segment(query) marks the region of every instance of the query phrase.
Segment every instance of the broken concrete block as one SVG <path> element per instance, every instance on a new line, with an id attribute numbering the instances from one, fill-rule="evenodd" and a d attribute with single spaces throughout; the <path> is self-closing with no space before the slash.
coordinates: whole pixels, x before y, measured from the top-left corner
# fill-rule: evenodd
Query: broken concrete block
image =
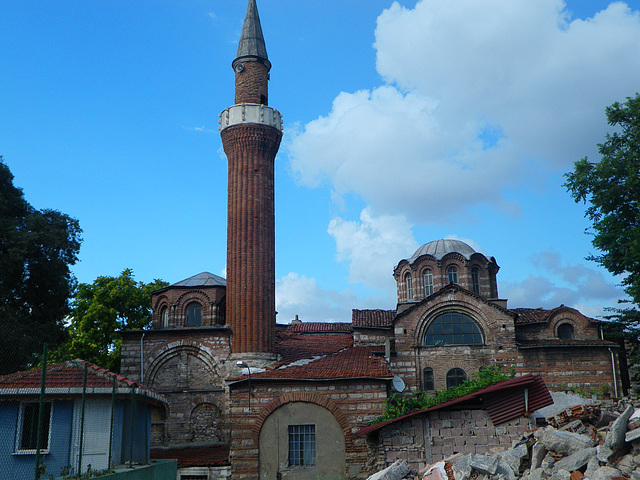
<path id="1" fill-rule="evenodd" d="M 445 468 L 445 461 L 440 461 L 442 462 L 438 462 L 430 467 L 423 476 L 423 480 L 447 480 L 447 474 Z"/>
<path id="2" fill-rule="evenodd" d="M 455 480 L 468 480 L 471 475 L 472 469 L 470 465 L 471 459 L 471 454 L 466 455 L 461 455 L 451 460 L 452 468 Z"/>
<path id="3" fill-rule="evenodd" d="M 520 470 L 521 464 L 521 460 L 528 455 L 528 451 L 525 444 L 522 444 L 514 448 L 501 453 L 498 456 L 501 462 L 507 463 L 513 472 L 518 475 Z"/>
<path id="4" fill-rule="evenodd" d="M 398 460 L 385 469 L 378 472 L 368 477 L 368 480 L 401 480 L 408 474 L 409 470 L 409 466 L 406 461 L 402 460 Z"/>
<path id="5" fill-rule="evenodd" d="M 560 469 L 553 473 L 549 479 L 550 480 L 571 480 L 571 474 L 568 470 Z"/>
<path id="6" fill-rule="evenodd" d="M 541 467 L 542 461 L 547 453 L 547 451 L 543 444 L 537 441 L 532 447 L 531 456 L 531 470 L 537 469 Z"/>
<path id="7" fill-rule="evenodd" d="M 635 428 L 637 429 L 631 430 L 626 432 L 625 437 L 625 441 L 628 443 L 632 442 L 636 440 L 640 439 L 640 428 Z"/>
<path id="8" fill-rule="evenodd" d="M 610 480 L 617 477 L 622 477 L 622 472 L 615 468 L 604 466 L 599 468 L 589 476 L 590 480 Z"/>
<path id="9" fill-rule="evenodd" d="M 571 472 L 580 469 L 586 465 L 592 458 L 596 457 L 596 447 L 590 448 L 578 451 L 556 462 L 553 467 L 553 471 L 555 472 L 562 469 Z"/>
<path id="10" fill-rule="evenodd" d="M 608 426 L 608 425 L 616 420 L 616 419 L 620 416 L 611 412 L 603 412 L 596 423 L 594 425 L 597 429 L 604 427 Z"/>
<path id="11" fill-rule="evenodd" d="M 614 452 L 610 448 L 606 447 L 603 445 L 599 445 L 595 448 L 597 449 L 597 453 L 596 454 L 599 461 L 603 463 L 607 463 L 609 460 L 609 458 L 613 456 Z"/>
<path id="12" fill-rule="evenodd" d="M 548 479 L 548 475 L 544 473 L 544 472 L 542 468 L 537 468 L 531 470 L 526 480 L 546 480 Z"/>
<path id="13" fill-rule="evenodd" d="M 588 436 L 565 431 L 551 430 L 545 430 L 538 440 L 549 450 L 565 455 L 569 455 L 579 450 L 592 447 L 596 445 L 596 441 Z"/>
<path id="14" fill-rule="evenodd" d="M 596 470 L 600 468 L 600 463 L 597 458 L 593 458 L 588 461 L 587 467 L 584 473 L 584 477 L 590 479 L 591 479 Z"/>
<path id="15" fill-rule="evenodd" d="M 490 475 L 495 475 L 498 467 L 499 462 L 498 458 L 494 456 L 482 455 L 472 455 L 469 464 L 470 468 L 477 470 L 478 472 Z"/>
<path id="16" fill-rule="evenodd" d="M 628 406 L 622 414 L 611 425 L 605 439 L 604 445 L 609 448 L 615 451 L 621 448 L 625 442 L 625 433 L 626 435 L 628 421 L 634 410 L 633 406 Z"/>
<path id="17" fill-rule="evenodd" d="M 633 455 L 627 455 L 623 456 L 617 463 L 615 467 L 626 475 L 630 475 L 633 470 L 638 466 Z"/>
<path id="18" fill-rule="evenodd" d="M 545 473 L 545 474 L 550 475 L 552 474 L 552 470 L 554 463 L 555 465 L 555 460 L 549 451 L 545 456 L 541 464 L 541 467 Z"/>
<path id="19" fill-rule="evenodd" d="M 582 434 L 586 432 L 586 428 L 581 420 L 577 419 L 577 420 L 572 421 L 565 425 L 560 428 L 561 431 L 570 431 L 570 432 Z"/>

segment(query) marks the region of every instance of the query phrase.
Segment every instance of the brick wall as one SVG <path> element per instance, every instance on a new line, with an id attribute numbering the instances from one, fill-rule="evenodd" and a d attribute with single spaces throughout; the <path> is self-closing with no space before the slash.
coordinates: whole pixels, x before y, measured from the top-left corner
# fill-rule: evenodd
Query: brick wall
<path id="1" fill-rule="evenodd" d="M 330 382 L 300 382 L 274 383 L 267 385 L 256 382 L 252 383 L 251 411 L 249 411 L 246 383 L 232 385 L 230 393 L 231 453 L 233 479 L 255 479 L 258 475 L 258 443 L 260 428 L 265 419 L 278 407 L 289 402 L 310 402 L 322 406 L 332 413 L 342 428 L 345 436 L 345 444 L 347 471 L 347 478 L 367 478 L 370 473 L 368 465 L 369 457 L 369 449 L 365 438 L 354 437 L 354 433 L 382 414 L 384 403 L 387 397 L 386 382 L 371 380 L 355 380 L 343 381 L 337 380 Z"/>

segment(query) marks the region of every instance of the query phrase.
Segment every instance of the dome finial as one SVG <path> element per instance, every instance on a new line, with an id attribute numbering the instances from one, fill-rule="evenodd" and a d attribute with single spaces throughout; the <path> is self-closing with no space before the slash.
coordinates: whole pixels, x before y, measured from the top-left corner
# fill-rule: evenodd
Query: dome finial
<path id="1" fill-rule="evenodd" d="M 249 0 L 237 52 L 237 57 L 234 61 L 234 65 L 237 60 L 242 59 L 245 61 L 261 61 L 270 69 L 270 63 L 268 59 L 267 53 L 261 26 L 257 8 L 256 0 Z"/>

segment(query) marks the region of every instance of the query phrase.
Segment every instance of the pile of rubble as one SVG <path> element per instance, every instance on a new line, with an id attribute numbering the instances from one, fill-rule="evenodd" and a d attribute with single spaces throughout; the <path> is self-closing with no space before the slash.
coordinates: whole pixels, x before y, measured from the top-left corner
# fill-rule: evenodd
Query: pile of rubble
<path id="1" fill-rule="evenodd" d="M 548 426 L 532 431 L 510 449 L 495 455 L 458 454 L 425 468 L 415 476 L 404 461 L 398 461 L 386 469 L 372 476 L 369 480 L 399 480 L 403 478 L 430 480 L 627 480 L 640 480 L 640 409 L 634 410 L 634 406 L 628 406 L 623 413 L 601 412 L 598 405 L 586 405 L 570 408 L 547 419 Z"/>

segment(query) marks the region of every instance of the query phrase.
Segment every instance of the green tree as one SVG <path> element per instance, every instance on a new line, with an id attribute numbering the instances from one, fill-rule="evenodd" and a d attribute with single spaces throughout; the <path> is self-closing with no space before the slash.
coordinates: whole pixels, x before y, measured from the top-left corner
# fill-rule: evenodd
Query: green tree
<path id="1" fill-rule="evenodd" d="M 118 330 L 140 330 L 149 326 L 152 316 L 151 293 L 169 284 L 158 279 L 150 283 L 136 282 L 130 269 L 125 269 L 118 277 L 100 276 L 91 284 L 79 284 L 73 300 L 67 339 L 53 355 L 55 362 L 78 358 L 89 361 L 113 371 L 119 371 L 120 364 L 121 342 Z"/>
<path id="2" fill-rule="evenodd" d="M 604 143 L 597 145 L 601 158 L 597 163 L 590 163 L 586 157 L 575 163 L 574 171 L 565 175 L 567 180 L 565 186 L 575 201 L 589 203 L 585 215 L 592 223 L 593 244 L 601 254 L 589 256 L 613 274 L 624 276 L 622 282 L 626 292 L 635 304 L 640 303 L 640 94 L 628 99 L 623 105 L 617 102 L 606 108 L 606 113 L 609 125 L 616 127 L 615 133 L 607 134 Z"/>
<path id="3" fill-rule="evenodd" d="M 13 185 L 14 177 L 0 155 L 0 375 L 33 366 L 38 362 L 44 342 L 54 346 L 64 340 L 64 320 L 70 311 L 69 300 L 75 289 L 76 281 L 70 270 L 70 266 L 76 263 L 81 241 L 78 221 L 58 211 L 46 209 L 36 210 L 25 200 L 22 190 Z"/>
<path id="4" fill-rule="evenodd" d="M 640 350 L 638 346 L 640 331 L 640 311 L 636 308 L 640 301 L 640 93 L 633 98 L 628 97 L 625 103 L 616 102 L 606 109 L 608 124 L 615 128 L 614 132 L 606 135 L 604 143 L 597 145 L 601 159 L 593 164 L 586 157 L 575 163 L 574 171 L 565 175 L 567 180 L 564 185 L 576 202 L 589 203 L 585 215 L 593 224 L 588 233 L 593 235 L 592 243 L 600 252 L 587 258 L 598 263 L 614 274 L 623 276 L 622 284 L 630 299 L 623 302 L 630 306 L 623 308 L 610 308 L 609 322 L 604 329 L 608 338 L 628 347 L 631 380 L 636 391 L 640 385 Z"/>

